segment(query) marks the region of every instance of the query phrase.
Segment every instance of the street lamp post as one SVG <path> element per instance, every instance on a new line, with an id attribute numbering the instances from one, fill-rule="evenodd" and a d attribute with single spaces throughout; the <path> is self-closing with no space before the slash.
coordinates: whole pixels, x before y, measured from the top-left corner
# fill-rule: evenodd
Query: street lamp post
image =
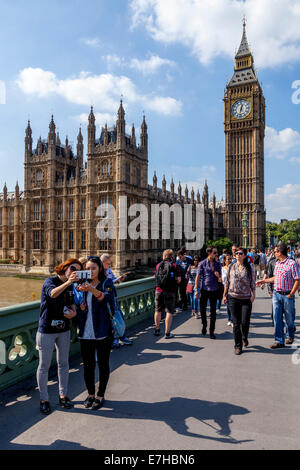
<path id="1" fill-rule="evenodd" d="M 247 249 L 248 247 L 248 238 L 249 220 L 249 216 L 248 212 L 243 212 L 242 217 L 243 236 L 244 242 L 244 248 Z"/>

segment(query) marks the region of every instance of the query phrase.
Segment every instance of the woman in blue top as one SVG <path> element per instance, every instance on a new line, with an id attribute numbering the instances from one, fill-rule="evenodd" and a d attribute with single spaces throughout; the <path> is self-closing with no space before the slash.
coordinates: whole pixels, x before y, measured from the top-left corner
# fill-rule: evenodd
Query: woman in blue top
<path id="1" fill-rule="evenodd" d="M 84 377 L 88 392 L 88 396 L 84 402 L 84 407 L 98 410 L 103 406 L 105 393 L 110 374 L 109 363 L 110 352 L 112 347 L 113 337 L 113 331 L 110 314 L 114 314 L 113 282 L 106 278 L 102 263 L 99 257 L 95 256 L 90 258 L 86 265 L 86 269 L 92 272 L 91 283 L 85 283 L 77 289 L 84 293 L 84 302 L 80 307 L 77 318 L 78 322 L 79 332 L 78 336 L 80 340 L 84 371 Z M 97 396 L 95 396 L 95 381 L 96 353 L 97 355 L 100 381 Z"/>

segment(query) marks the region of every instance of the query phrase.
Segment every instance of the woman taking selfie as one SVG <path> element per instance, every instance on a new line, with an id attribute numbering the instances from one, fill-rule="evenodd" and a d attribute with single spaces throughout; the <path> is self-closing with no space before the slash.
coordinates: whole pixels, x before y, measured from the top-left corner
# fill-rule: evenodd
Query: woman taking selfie
<path id="1" fill-rule="evenodd" d="M 229 309 L 232 316 L 235 345 L 234 353 L 239 356 L 242 352 L 243 346 L 248 347 L 248 337 L 252 307 L 255 297 L 256 284 L 255 279 L 255 273 L 254 269 L 250 264 L 247 257 L 247 250 L 241 247 L 236 251 L 235 255 L 237 262 L 229 266 L 226 277 L 223 301 L 225 304 L 228 300 Z"/>
<path id="2" fill-rule="evenodd" d="M 56 349 L 58 368 L 59 396 L 59 402 L 61 406 L 68 409 L 74 407 L 67 396 L 69 372 L 70 327 L 70 320 L 76 316 L 76 311 L 73 298 L 72 283 L 77 281 L 76 271 L 82 269 L 81 263 L 75 259 L 69 259 L 55 268 L 57 276 L 53 276 L 46 279 L 42 287 L 39 324 L 36 339 L 37 348 L 39 352 L 39 365 L 37 371 L 37 381 L 40 394 L 40 411 L 44 414 L 49 414 L 51 410 L 48 398 L 48 374 L 51 363 L 54 345 Z"/>
<path id="3" fill-rule="evenodd" d="M 79 336 L 84 369 L 84 378 L 88 392 L 88 396 L 84 402 L 84 407 L 98 410 L 103 406 L 105 393 L 110 374 L 109 363 L 110 353 L 113 341 L 113 331 L 110 314 L 114 314 L 113 280 L 107 280 L 105 274 L 102 263 L 99 257 L 94 257 L 90 257 L 86 265 L 87 270 L 91 271 L 91 282 L 78 287 L 79 291 L 84 292 L 84 302 L 78 311 L 78 316 Z M 97 354 L 100 381 L 97 396 L 95 396 L 95 382 L 96 354 Z"/>

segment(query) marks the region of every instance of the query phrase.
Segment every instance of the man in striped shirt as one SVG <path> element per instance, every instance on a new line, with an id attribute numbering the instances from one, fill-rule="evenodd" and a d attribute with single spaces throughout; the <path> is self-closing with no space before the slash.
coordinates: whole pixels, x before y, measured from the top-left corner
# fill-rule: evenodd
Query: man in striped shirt
<path id="1" fill-rule="evenodd" d="M 274 253 L 277 260 L 276 263 L 274 273 L 274 277 L 257 282 L 258 287 L 268 283 L 274 283 L 274 288 L 272 300 L 273 302 L 274 320 L 275 332 L 275 342 L 271 345 L 271 349 L 276 349 L 285 347 L 285 344 L 292 344 L 294 340 L 295 326 L 295 318 L 296 314 L 295 309 L 295 294 L 300 284 L 300 268 L 298 264 L 287 256 L 287 247 L 283 242 L 279 242 L 275 248 Z M 286 341 L 285 339 L 284 330 L 283 311 L 285 315 L 286 325 Z"/>

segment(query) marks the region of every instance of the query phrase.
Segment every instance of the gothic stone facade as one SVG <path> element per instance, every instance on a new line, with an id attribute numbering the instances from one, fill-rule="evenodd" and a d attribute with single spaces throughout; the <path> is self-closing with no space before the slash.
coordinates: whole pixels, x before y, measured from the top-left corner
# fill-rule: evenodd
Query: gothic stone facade
<path id="1" fill-rule="evenodd" d="M 96 235 L 98 219 L 96 212 L 99 205 L 112 204 L 116 209 L 119 222 L 119 196 L 127 196 L 127 206 L 141 202 L 149 208 L 154 203 L 173 205 L 202 204 L 204 211 L 204 241 L 226 236 L 242 246 L 246 234 L 249 247 L 265 247 L 264 166 L 265 101 L 262 90 L 255 73 L 253 57 L 248 45 L 245 24 L 241 43 L 235 58 L 235 68 L 234 75 L 226 89 L 224 101 L 225 113 L 226 202 L 217 203 L 215 196 L 209 201 L 208 187 L 205 183 L 202 199 L 198 190 L 196 197 L 193 188 L 190 197 L 187 186 L 183 196 L 180 182 L 176 194 L 173 179 L 167 192 L 165 176 L 161 188 L 157 188 L 157 178 L 155 173 L 152 186 L 148 185 L 148 133 L 145 116 L 141 127 L 140 142 L 138 146 L 134 126 L 130 136 L 125 133 L 125 112 L 121 101 L 116 124 L 113 128 L 105 127 L 97 139 L 94 113 L 92 108 L 89 117 L 87 136 L 87 162 L 84 163 L 83 137 L 79 129 L 76 157 L 67 140 L 62 146 L 52 117 L 47 141 L 40 138 L 34 150 L 30 122 L 26 128 L 24 191 L 20 192 L 18 183 L 14 192 L 8 192 L 6 184 L 0 197 L 0 259 L 20 260 L 28 271 L 33 265 L 50 272 L 56 264 L 68 258 L 99 254 L 106 252 L 111 253 L 114 268 L 116 272 L 140 265 L 153 265 L 161 256 L 162 250 L 169 247 L 176 248 L 185 243 L 184 234 L 181 240 L 174 239 L 174 221 L 171 220 L 171 239 L 145 240 L 120 240 L 118 229 L 115 240 L 99 240 Z M 249 229 L 243 232 L 242 223 L 243 212 L 248 214 Z"/>
<path id="2" fill-rule="evenodd" d="M 20 191 L 17 183 L 14 192 L 7 192 L 6 184 L 0 198 L 0 259 L 12 259 L 21 261 L 28 270 L 32 268 L 48 271 L 64 259 L 90 255 L 99 255 L 105 252 L 111 253 L 114 268 L 117 272 L 140 265 L 145 266 L 153 265 L 161 256 L 163 248 L 179 248 L 185 241 L 184 237 L 174 240 L 174 221 L 171 217 L 171 234 L 169 240 L 120 240 L 118 229 L 116 239 L 108 240 L 99 240 L 96 235 L 96 228 L 100 218 L 96 216 L 97 206 L 112 204 L 116 209 L 119 221 L 119 196 L 126 196 L 128 208 L 131 204 L 141 203 L 148 207 L 154 203 L 171 205 L 191 203 L 195 209 L 196 204 L 202 204 L 205 211 L 205 240 L 225 235 L 224 226 L 224 204 L 216 202 L 215 195 L 210 202 L 207 183 L 201 199 L 199 190 L 196 197 L 193 188 L 190 197 L 187 186 L 183 196 L 180 183 L 175 194 L 173 179 L 167 192 L 165 176 L 162 182 L 162 188 L 158 188 L 156 173 L 153 178 L 153 186 L 148 185 L 148 132 L 145 117 L 141 127 L 139 146 L 137 145 L 134 125 L 130 136 L 125 133 L 125 112 L 121 101 L 116 124 L 113 128 L 103 128 L 100 137 L 96 137 L 95 115 L 92 108 L 90 113 L 87 134 L 87 163 L 84 163 L 83 137 L 80 128 L 77 140 L 77 155 L 75 156 L 68 140 L 62 145 L 52 116 L 47 140 L 38 139 L 37 147 L 33 149 L 32 131 L 29 122 L 26 130 L 25 141 L 25 162 L 24 191 Z"/>

